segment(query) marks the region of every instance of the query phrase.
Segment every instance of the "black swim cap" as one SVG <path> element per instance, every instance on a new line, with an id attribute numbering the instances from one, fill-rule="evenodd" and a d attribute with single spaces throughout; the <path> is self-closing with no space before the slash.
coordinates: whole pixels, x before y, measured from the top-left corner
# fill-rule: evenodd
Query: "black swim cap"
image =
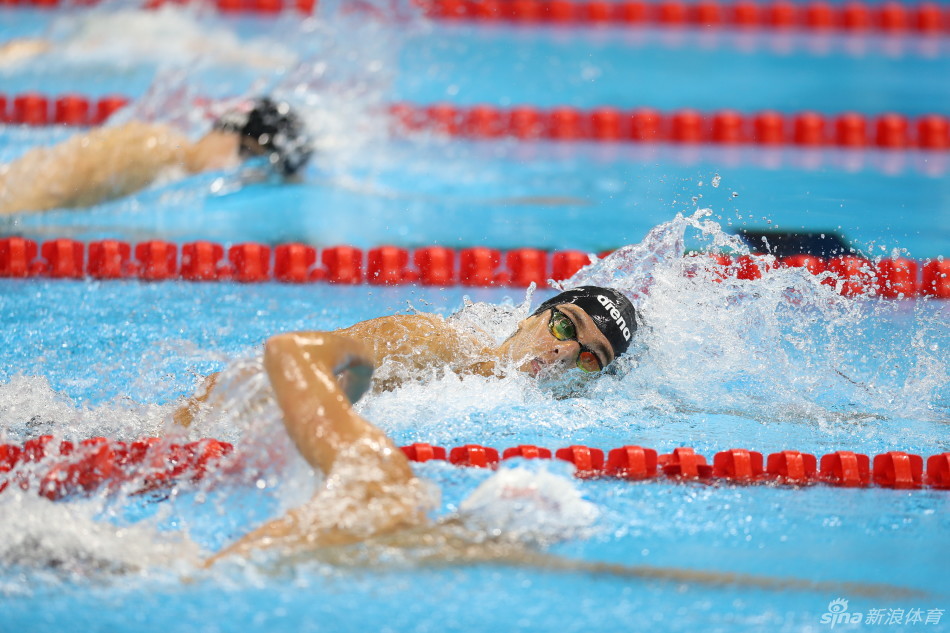
<path id="1" fill-rule="evenodd" d="M 269 160 L 283 176 L 291 176 L 299 171 L 307 162 L 313 152 L 312 140 L 308 134 L 304 122 L 288 103 L 275 101 L 268 97 L 262 97 L 242 104 L 228 111 L 215 122 L 214 130 L 234 132 L 256 141 L 263 149 Z M 242 147 L 242 153 L 248 151 Z"/>
<path id="2" fill-rule="evenodd" d="M 541 304 L 533 314 L 536 315 L 562 304 L 575 304 L 588 314 L 613 348 L 615 358 L 628 349 L 633 334 L 637 328 L 637 315 L 634 307 L 628 298 L 618 291 L 613 289 L 594 286 L 582 286 L 561 293 Z"/>

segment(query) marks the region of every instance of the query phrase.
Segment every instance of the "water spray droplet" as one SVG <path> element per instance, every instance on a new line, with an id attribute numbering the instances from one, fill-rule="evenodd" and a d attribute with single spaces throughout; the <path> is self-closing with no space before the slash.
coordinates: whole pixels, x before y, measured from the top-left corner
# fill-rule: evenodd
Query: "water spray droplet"
<path id="1" fill-rule="evenodd" d="M 721 181 L 721 176 L 717 173 L 712 179 L 711 183 L 714 188 L 718 187 Z"/>

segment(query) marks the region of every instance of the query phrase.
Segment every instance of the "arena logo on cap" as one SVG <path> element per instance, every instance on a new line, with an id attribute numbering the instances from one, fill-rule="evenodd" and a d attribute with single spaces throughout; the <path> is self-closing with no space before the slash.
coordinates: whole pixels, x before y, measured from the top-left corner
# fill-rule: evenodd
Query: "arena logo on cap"
<path id="1" fill-rule="evenodd" d="M 600 303 L 607 309 L 608 313 L 615 321 L 618 326 L 621 330 L 625 340 L 629 341 L 631 337 L 631 333 L 620 311 L 616 306 L 611 299 L 603 295 L 598 295 L 597 298 L 599 303 Z"/>

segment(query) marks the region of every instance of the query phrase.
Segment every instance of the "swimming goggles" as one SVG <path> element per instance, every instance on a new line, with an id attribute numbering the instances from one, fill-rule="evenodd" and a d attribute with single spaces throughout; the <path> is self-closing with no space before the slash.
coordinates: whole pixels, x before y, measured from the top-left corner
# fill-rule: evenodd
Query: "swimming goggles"
<path id="1" fill-rule="evenodd" d="M 551 318 L 549 322 L 549 329 L 552 335 L 559 341 L 577 341 L 576 327 L 573 321 L 566 315 L 556 308 L 551 308 Z M 598 357 L 586 346 L 580 344 L 580 350 L 576 360 L 577 367 L 586 372 L 593 373 L 601 371 L 603 367 Z"/>

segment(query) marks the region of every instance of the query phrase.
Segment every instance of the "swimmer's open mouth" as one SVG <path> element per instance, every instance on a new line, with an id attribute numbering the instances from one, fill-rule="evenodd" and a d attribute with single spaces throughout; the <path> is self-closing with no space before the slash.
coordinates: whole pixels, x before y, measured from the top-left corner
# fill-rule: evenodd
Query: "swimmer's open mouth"
<path id="1" fill-rule="evenodd" d="M 526 373 L 535 378 L 539 376 L 545 370 L 545 366 L 538 358 L 535 358 L 524 361 L 520 366 L 518 371 Z"/>

